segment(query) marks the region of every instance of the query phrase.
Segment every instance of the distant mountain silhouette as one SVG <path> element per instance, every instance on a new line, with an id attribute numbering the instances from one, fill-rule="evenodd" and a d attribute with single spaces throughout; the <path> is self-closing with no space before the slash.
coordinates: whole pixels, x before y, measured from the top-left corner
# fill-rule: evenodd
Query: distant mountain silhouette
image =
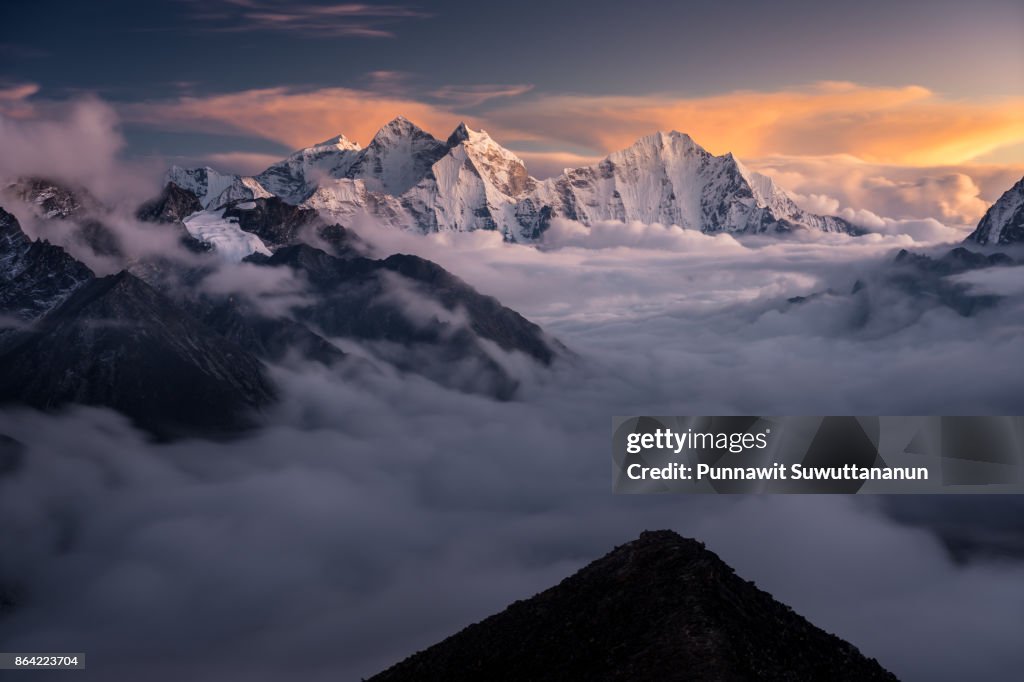
<path id="1" fill-rule="evenodd" d="M 668 531 L 649 531 L 592 563 L 554 587 L 467 628 L 369 679 L 373 682 L 554 681 L 785 680 L 896 680 L 873 659 L 866 658 L 852 645 L 820 629 L 744 579 L 700 543 Z"/>

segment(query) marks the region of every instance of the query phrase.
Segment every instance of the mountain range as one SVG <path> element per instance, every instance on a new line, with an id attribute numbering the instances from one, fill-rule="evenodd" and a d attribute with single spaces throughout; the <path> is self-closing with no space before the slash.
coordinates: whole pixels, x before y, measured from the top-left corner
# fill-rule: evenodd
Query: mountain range
<path id="1" fill-rule="evenodd" d="M 668 531 L 647 531 L 634 541 L 618 547 L 555 586 L 469 627 L 370 678 L 370 682 L 454 682 L 487 680 L 495 682 L 587 680 L 597 682 L 648 680 L 896 680 L 876 660 L 865 657 L 852 645 L 824 631 L 742 578 L 703 544 Z"/>
<path id="2" fill-rule="evenodd" d="M 181 243 L 180 252 L 128 258 L 121 251 L 122 235 L 112 227 L 112 214 L 84 190 L 41 178 L 25 178 L 8 188 L 60 244 L 27 236 L 14 214 L 0 210 L 0 402 L 51 410 L 74 404 L 112 407 L 155 436 L 225 435 L 257 425 L 279 395 L 268 366 L 298 358 L 347 371 L 375 371 L 374 366 L 418 375 L 458 390 L 480 393 L 502 400 L 514 397 L 519 381 L 506 366 L 507 354 L 519 354 L 542 366 L 551 364 L 565 349 L 539 327 L 430 261 L 411 255 L 374 256 L 365 242 L 344 226 L 324 222 L 316 211 L 267 197 L 204 211 L 197 195 L 172 183 L 135 212 L 143 227 Z M 300 287 L 281 305 L 268 305 L 248 289 L 222 291 L 208 283 L 225 267 L 224 257 L 253 272 L 253 281 L 293 281 Z M 105 257 L 98 262 L 117 271 L 102 277 L 71 252 Z M 352 358 L 344 347 L 351 340 L 371 357 Z"/>
<path id="3" fill-rule="evenodd" d="M 412 230 L 497 230 L 511 242 L 538 242 L 553 219 L 562 217 L 591 225 L 603 220 L 673 223 L 712 233 L 858 232 L 842 219 L 805 213 L 767 177 L 748 171 L 730 155 L 712 156 L 682 133 L 656 133 L 596 164 L 541 181 L 529 176 L 523 162 L 484 133 L 461 125 L 442 142 L 402 117 L 386 125 L 365 149 L 341 136 L 300 151 L 253 177 L 226 176 L 210 169 L 172 169 L 162 192 L 134 210 L 135 229 L 181 247 L 129 255 L 140 234 L 126 234 L 114 212 L 84 189 L 41 177 L 20 177 L 3 192 L 32 221 L 37 239 L 30 238 L 13 214 L 0 210 L 0 402 L 53 410 L 72 403 L 113 407 L 155 435 L 220 434 L 258 424 L 279 395 L 268 367 L 300 357 L 333 368 L 369 364 L 504 400 L 515 396 L 519 383 L 507 360 L 517 353 L 542 367 L 555 362 L 567 349 L 534 324 L 430 261 L 411 255 L 379 254 L 351 228 L 362 216 Z M 951 276 L 982 268 L 1017 265 L 1005 254 L 985 255 L 960 247 L 939 258 L 905 252 L 842 295 L 831 290 L 789 299 L 784 310 L 838 301 L 847 308 L 852 332 L 870 334 L 879 307 L 906 311 L 898 324 L 910 323 L 937 303 L 969 317 L 999 304 L 1000 296 L 980 294 Z M 1012 246 L 1024 236 L 1024 179 L 992 206 L 967 242 L 984 246 Z M 225 263 L 254 277 L 242 289 L 212 286 Z M 296 289 L 278 303 L 261 298 L 259 282 L 292 282 Z M 892 306 L 892 291 L 910 299 L 915 305 Z M 351 357 L 350 341 L 358 346 L 360 358 Z"/>
<path id="4" fill-rule="evenodd" d="M 643 138 L 627 149 L 612 154 L 596 165 L 566 170 L 562 175 L 541 181 L 530 176 L 523 161 L 482 132 L 460 124 L 446 140 L 439 140 L 401 116 L 386 124 L 364 149 L 342 135 L 301 150 L 254 176 L 225 175 L 210 168 L 171 168 L 166 179 L 195 194 L 207 210 L 233 202 L 276 196 L 292 204 L 312 208 L 348 226 L 365 216 L 388 225 L 425 232 L 496 230 L 511 242 L 537 242 L 554 218 L 566 218 L 588 225 L 607 220 L 673 224 L 710 233 L 784 233 L 802 229 L 857 234 L 862 230 L 840 217 L 815 215 L 800 209 L 791 197 L 766 176 L 748 170 L 731 155 L 713 156 L 684 133 L 663 131 Z"/>

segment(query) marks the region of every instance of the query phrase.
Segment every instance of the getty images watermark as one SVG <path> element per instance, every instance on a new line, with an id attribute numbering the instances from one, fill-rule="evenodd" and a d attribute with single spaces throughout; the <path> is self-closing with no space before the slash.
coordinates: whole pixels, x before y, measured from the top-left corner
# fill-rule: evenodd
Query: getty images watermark
<path id="1" fill-rule="evenodd" d="M 957 416 L 779 416 L 618 416 L 612 423 L 613 491 L 618 493 L 1024 493 L 1024 416 L 961 417 Z"/>

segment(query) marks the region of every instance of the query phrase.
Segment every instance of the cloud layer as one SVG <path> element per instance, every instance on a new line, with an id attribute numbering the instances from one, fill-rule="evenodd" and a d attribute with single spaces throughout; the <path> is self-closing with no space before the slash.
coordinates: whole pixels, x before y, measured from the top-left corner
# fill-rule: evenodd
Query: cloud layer
<path id="1" fill-rule="evenodd" d="M 521 399 L 506 404 L 446 390 L 422 378 L 389 372 L 345 376 L 302 364 L 274 370 L 286 396 L 267 430 L 239 442 L 151 445 L 112 414 L 87 409 L 57 418 L 13 411 L 0 413 L 0 429 L 28 445 L 17 466 L 0 479 L 0 585 L 15 587 L 24 607 L 0 622 L 0 641 L 12 649 L 85 649 L 105 680 L 135 679 L 144 665 L 151 680 L 218 679 L 228 674 L 266 681 L 287 673 L 307 679 L 358 679 L 556 581 L 644 529 L 668 527 L 705 540 L 743 575 L 909 680 L 999 679 L 1024 664 L 1019 647 L 1024 566 L 1013 562 L 954 563 L 928 529 L 895 525 L 874 507 L 848 498 L 708 498 L 612 497 L 607 462 L 608 416 L 639 413 L 1020 413 L 1024 384 L 1006 369 L 1019 357 L 1021 300 L 971 320 L 930 304 L 911 315 L 915 302 L 895 291 L 880 299 L 876 322 L 856 332 L 839 298 L 792 308 L 784 299 L 830 288 L 844 290 L 882 265 L 907 238 L 750 243 L 657 226 L 607 224 L 589 236 L 566 224 L 546 251 L 508 245 L 486 233 L 424 237 L 391 231 L 365 231 L 379 249 L 415 252 L 435 258 L 476 286 L 542 322 L 576 353 L 550 371 L 523 371 Z M 1003 509 L 987 497 L 973 503 L 978 532 Z"/>
<path id="2" fill-rule="evenodd" d="M 848 155 L 832 156 L 772 156 L 748 160 L 747 165 L 771 177 L 782 186 L 794 194 L 803 208 L 820 213 L 834 214 L 844 210 L 869 211 L 877 215 L 898 220 L 932 218 L 948 225 L 974 226 L 995 199 L 1024 176 L 1024 164 L 998 166 L 980 165 L 907 167 L 890 164 L 872 164 Z"/>

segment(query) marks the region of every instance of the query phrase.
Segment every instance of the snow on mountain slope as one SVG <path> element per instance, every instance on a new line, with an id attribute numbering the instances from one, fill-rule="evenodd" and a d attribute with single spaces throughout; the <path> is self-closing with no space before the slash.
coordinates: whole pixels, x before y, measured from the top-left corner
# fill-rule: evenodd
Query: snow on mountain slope
<path id="1" fill-rule="evenodd" d="M 516 197 L 535 188 L 537 182 L 528 175 L 525 165 L 519 158 L 493 141 L 485 131 L 474 131 L 462 123 L 447 140 L 448 153 L 433 165 L 428 175 L 402 197 L 402 202 L 419 226 L 426 231 L 468 231 L 480 229 L 501 231 L 507 238 L 522 242 L 521 226 L 516 216 Z"/>
<path id="2" fill-rule="evenodd" d="M 208 167 L 189 169 L 173 166 L 166 175 L 166 180 L 174 183 L 183 189 L 191 191 L 207 209 L 220 207 L 230 202 L 243 201 L 274 196 L 254 178 L 223 174 Z"/>
<path id="3" fill-rule="evenodd" d="M 254 253 L 258 253 L 270 256 L 271 252 L 257 236 L 241 229 L 236 218 L 224 218 L 222 210 L 208 210 L 191 214 L 183 222 L 190 235 L 203 242 L 213 245 L 215 252 L 225 260 L 237 262 Z"/>
<path id="4" fill-rule="evenodd" d="M 337 203 L 348 204 L 353 193 L 365 196 L 365 191 L 396 197 L 416 184 L 429 172 L 431 165 L 448 151 L 447 146 L 403 117 L 398 117 L 382 128 L 367 147 L 363 148 L 341 135 L 308 148 L 300 150 L 256 176 L 255 180 L 263 187 L 286 201 L 297 204 L 310 199 L 319 187 L 336 187 L 338 191 Z M 329 197 L 312 198 L 312 204 L 331 204 Z"/>
<path id="5" fill-rule="evenodd" d="M 778 187 L 769 176 L 749 170 L 740 161 L 733 159 L 738 169 L 750 186 L 759 205 L 768 209 L 778 218 L 808 228 L 828 232 L 842 232 L 857 233 L 861 231 L 845 220 L 834 216 L 823 216 L 807 212 L 799 208 L 793 198 L 784 190 Z M 733 158 L 731 154 L 726 154 L 728 158 Z"/>
<path id="6" fill-rule="evenodd" d="M 673 131 L 646 136 L 627 149 L 612 154 L 594 166 L 568 170 L 561 176 L 543 182 L 537 190 L 534 204 L 552 206 L 554 214 L 588 224 L 608 220 L 671 224 L 706 232 L 761 233 L 807 228 L 830 232 L 850 232 L 853 227 L 841 219 L 814 216 L 803 211 L 766 176 L 746 171 L 730 154 L 714 156 L 695 143 L 690 136 Z"/>
<path id="7" fill-rule="evenodd" d="M 268 191 L 288 202 L 298 204 L 306 198 L 319 182 L 328 178 L 339 178 L 344 176 L 358 159 L 359 145 L 349 140 L 343 135 L 342 134 L 308 148 L 299 150 L 280 162 L 271 166 L 255 177 L 258 183 Z"/>
<path id="8" fill-rule="evenodd" d="M 425 176 L 432 165 L 448 151 L 448 146 L 400 115 L 382 128 L 367 147 L 359 152 L 354 162 L 343 177 L 362 180 L 369 190 L 396 196 L 411 188 Z"/>
<path id="9" fill-rule="evenodd" d="M 1024 177 L 1003 194 L 988 210 L 972 234 L 965 241 L 973 242 L 984 245 L 1005 245 L 1024 242 Z"/>
<path id="10" fill-rule="evenodd" d="M 397 197 L 369 190 L 364 180 L 342 179 L 329 179 L 323 181 L 299 206 L 315 209 L 332 220 L 347 225 L 360 222 L 364 218 L 378 220 L 390 226 L 405 229 L 418 229 L 416 222 Z"/>
<path id="11" fill-rule="evenodd" d="M 510 242 L 538 241 L 554 217 L 562 217 L 589 225 L 599 221 L 634 221 L 677 225 L 705 232 L 772 233 L 799 230 L 858 233 L 859 229 L 841 218 L 808 214 L 766 176 L 748 171 L 730 154 L 715 157 L 684 134 L 673 131 L 646 136 L 627 149 L 612 154 L 596 165 L 567 170 L 560 176 L 540 182 L 529 176 L 525 163 L 482 131 L 475 131 L 461 123 L 444 143 L 401 116 L 383 127 L 364 149 L 340 136 L 298 152 L 255 177 L 223 176 L 209 169 L 172 169 L 169 179 L 200 196 L 205 208 L 218 207 L 226 202 L 258 198 L 271 192 L 290 202 L 321 211 L 332 220 L 348 223 L 365 216 L 399 228 L 426 231 L 499 230 Z"/>

